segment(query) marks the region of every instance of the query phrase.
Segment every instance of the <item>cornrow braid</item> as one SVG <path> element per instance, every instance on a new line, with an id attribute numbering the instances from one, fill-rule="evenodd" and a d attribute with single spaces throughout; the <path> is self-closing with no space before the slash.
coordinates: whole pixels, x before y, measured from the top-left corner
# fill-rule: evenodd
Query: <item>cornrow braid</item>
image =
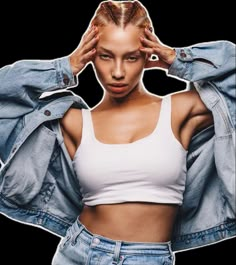
<path id="1" fill-rule="evenodd" d="M 98 26 L 105 26 L 111 23 L 123 28 L 130 24 L 134 25 L 140 28 L 147 28 L 152 29 L 152 23 L 145 8 L 138 0 L 130 1 L 115 1 L 109 0 L 107 1 L 101 2 L 91 22 L 91 24 Z"/>
<path id="2" fill-rule="evenodd" d="M 139 5 L 137 1 L 134 1 L 132 4 L 132 8 L 130 8 L 130 11 L 128 15 L 127 14 L 127 18 L 125 24 L 125 25 L 132 21 L 133 18 L 136 14 L 137 10 L 139 7 Z"/>
<path id="3" fill-rule="evenodd" d="M 119 25 L 117 17 L 115 17 L 115 10 L 113 10 L 117 7 L 115 5 L 108 1 L 109 2 L 104 3 L 103 7 L 107 13 L 110 17 L 113 22 L 117 25 Z"/>

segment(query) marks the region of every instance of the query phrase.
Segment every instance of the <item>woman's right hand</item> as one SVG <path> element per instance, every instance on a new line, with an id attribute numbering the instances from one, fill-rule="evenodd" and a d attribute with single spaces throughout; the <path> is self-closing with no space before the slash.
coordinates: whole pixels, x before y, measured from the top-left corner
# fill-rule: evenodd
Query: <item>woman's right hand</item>
<path id="1" fill-rule="evenodd" d="M 91 26 L 84 34 L 82 37 L 80 42 L 78 46 L 69 56 L 71 67 L 73 74 L 76 75 L 83 70 L 86 65 L 92 60 L 96 52 L 96 48 L 95 48 L 98 41 L 98 31 L 97 27 L 93 26 Z"/>

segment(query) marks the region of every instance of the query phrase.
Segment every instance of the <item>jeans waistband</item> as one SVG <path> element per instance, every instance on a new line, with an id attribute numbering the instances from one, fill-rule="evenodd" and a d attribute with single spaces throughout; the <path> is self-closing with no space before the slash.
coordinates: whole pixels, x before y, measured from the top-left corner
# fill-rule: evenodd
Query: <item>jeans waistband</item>
<path id="1" fill-rule="evenodd" d="M 77 217 L 76 222 L 72 225 L 71 230 L 75 241 L 79 237 L 83 242 L 87 244 L 91 247 L 97 248 L 109 252 L 114 253 L 118 248 L 120 253 L 125 254 L 148 254 L 169 255 L 171 252 L 171 241 L 165 242 L 133 242 L 127 241 L 115 240 L 99 235 L 91 233 L 80 221 Z"/>

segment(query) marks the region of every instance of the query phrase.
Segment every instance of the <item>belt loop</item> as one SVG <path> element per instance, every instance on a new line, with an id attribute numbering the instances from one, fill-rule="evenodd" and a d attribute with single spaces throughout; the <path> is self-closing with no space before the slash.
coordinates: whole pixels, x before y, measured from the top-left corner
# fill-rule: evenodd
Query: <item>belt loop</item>
<path id="1" fill-rule="evenodd" d="M 119 255 L 120 257 L 120 251 L 122 242 L 120 241 L 116 241 L 116 245 L 114 251 L 113 260 L 112 264 L 117 265 L 120 260 Z"/>
<path id="2" fill-rule="evenodd" d="M 170 255 L 172 259 L 173 264 L 175 264 L 175 254 L 172 249 L 172 242 L 170 242 L 172 241 L 168 242 L 168 244 Z"/>
<path id="3" fill-rule="evenodd" d="M 75 246 L 74 245 L 76 244 L 78 236 L 79 236 L 82 231 L 83 231 L 84 227 L 85 226 L 81 225 L 78 230 L 78 231 L 75 232 L 73 236 L 71 241 L 71 245 Z"/>

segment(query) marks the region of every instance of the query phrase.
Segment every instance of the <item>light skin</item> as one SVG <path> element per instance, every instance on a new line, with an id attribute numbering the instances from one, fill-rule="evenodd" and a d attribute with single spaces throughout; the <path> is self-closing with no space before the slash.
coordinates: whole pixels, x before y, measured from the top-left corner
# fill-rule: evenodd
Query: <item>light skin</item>
<path id="1" fill-rule="evenodd" d="M 113 144 L 131 143 L 150 134 L 156 126 L 162 98 L 147 91 L 143 85 L 142 78 L 144 69 L 157 68 L 165 70 L 169 68 L 176 56 L 174 49 L 162 44 L 154 34 L 147 30 L 142 30 L 132 25 L 128 25 L 125 29 L 110 24 L 104 27 L 90 27 L 82 38 L 78 47 L 69 57 L 72 71 L 76 75 L 83 71 L 88 63 L 92 62 L 99 82 L 104 90 L 104 95 L 101 101 L 91 110 L 94 129 L 96 138 L 102 143 Z M 116 240 L 144 242 L 165 242 L 170 240 L 173 226 L 178 209 L 177 205 L 142 202 L 129 202 L 115 204 L 99 205 L 91 207 L 85 206 L 79 218 L 82 223 L 93 233 L 102 235 Z M 195 90 L 178 92 L 172 95 L 171 126 L 174 136 L 187 151 L 192 136 L 213 123 L 212 114 L 206 107 Z M 61 127 L 64 139 L 69 154 L 72 160 L 80 144 L 82 132 L 82 119 L 81 110 L 70 108 L 61 121 Z M 151 55 L 156 55 L 159 59 L 151 60 Z"/>

